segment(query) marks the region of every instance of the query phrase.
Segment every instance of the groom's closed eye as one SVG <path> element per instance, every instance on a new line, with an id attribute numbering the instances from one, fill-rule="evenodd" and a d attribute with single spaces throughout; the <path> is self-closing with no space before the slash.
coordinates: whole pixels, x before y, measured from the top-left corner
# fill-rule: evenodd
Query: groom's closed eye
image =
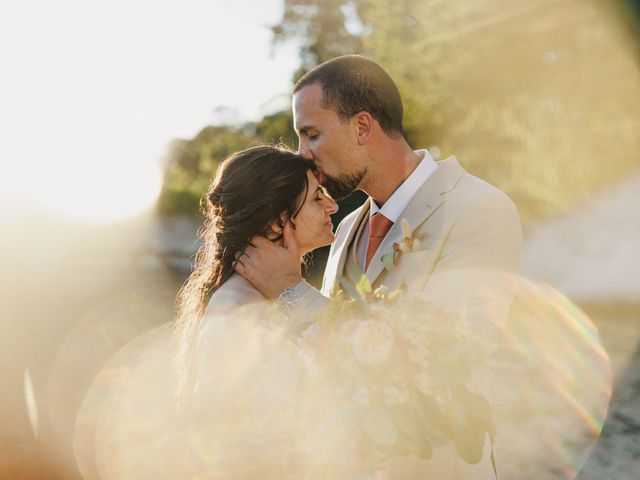
<path id="1" fill-rule="evenodd" d="M 300 137 L 304 136 L 308 139 L 311 140 L 318 137 L 319 133 L 316 131 L 310 128 L 303 127 L 298 130 L 298 136 Z"/>

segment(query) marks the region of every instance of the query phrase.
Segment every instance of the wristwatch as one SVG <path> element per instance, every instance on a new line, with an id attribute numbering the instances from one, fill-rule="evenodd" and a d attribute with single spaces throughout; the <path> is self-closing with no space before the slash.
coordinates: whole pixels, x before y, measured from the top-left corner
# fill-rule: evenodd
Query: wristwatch
<path id="1" fill-rule="evenodd" d="M 294 307 L 303 297 L 293 288 L 287 288 L 279 295 L 278 300 L 278 305 L 281 310 L 288 315 Z"/>

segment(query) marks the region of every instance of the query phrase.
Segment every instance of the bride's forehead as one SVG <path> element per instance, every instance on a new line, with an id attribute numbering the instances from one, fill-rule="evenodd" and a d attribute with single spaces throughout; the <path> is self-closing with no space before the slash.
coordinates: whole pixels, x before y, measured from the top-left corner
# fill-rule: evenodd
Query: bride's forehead
<path id="1" fill-rule="evenodd" d="M 317 176 L 318 175 L 311 170 L 307 170 L 307 175 L 309 187 L 310 190 L 314 190 L 319 186 L 319 182 Z"/>

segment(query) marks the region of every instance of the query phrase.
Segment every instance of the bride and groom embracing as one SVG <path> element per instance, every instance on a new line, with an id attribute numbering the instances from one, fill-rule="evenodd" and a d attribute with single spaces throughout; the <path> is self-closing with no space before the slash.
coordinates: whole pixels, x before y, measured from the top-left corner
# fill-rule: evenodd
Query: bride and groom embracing
<path id="1" fill-rule="evenodd" d="M 436 163 L 427 150 L 411 150 L 402 133 L 403 104 L 398 90 L 390 76 L 378 65 L 362 56 L 350 55 L 332 59 L 310 71 L 298 81 L 293 91 L 294 126 L 299 139 L 298 154 L 275 147 L 257 147 L 237 153 L 224 161 L 207 196 L 208 218 L 194 274 L 207 294 L 212 293 L 211 307 L 274 298 L 290 310 L 306 310 L 329 301 L 330 293 L 350 264 L 357 263 L 372 284 L 384 284 L 392 288 L 417 276 L 426 282 L 436 273 L 447 270 L 482 269 L 516 272 L 520 270 L 521 226 L 515 205 L 502 191 L 465 171 L 454 157 Z M 331 248 L 320 292 L 301 279 L 301 259 L 308 251 L 330 244 Z M 393 244 L 402 241 L 401 222 L 405 218 L 415 238 L 424 238 L 420 250 L 408 254 L 391 270 L 383 268 L 384 253 L 393 252 Z M 334 235 L 330 230 L 330 216 L 338 210 L 334 199 L 344 198 L 357 189 L 367 192 L 369 199 L 341 222 Z"/>
<path id="2" fill-rule="evenodd" d="M 389 75 L 376 63 L 362 56 L 351 55 L 331 59 L 310 71 L 298 81 L 293 91 L 293 115 L 299 146 L 297 154 L 278 147 L 259 146 L 233 154 L 222 163 L 206 198 L 206 216 L 194 270 L 179 294 L 178 336 L 185 359 L 204 368 L 185 369 L 183 387 L 202 393 L 198 416 L 206 449 L 218 445 L 217 463 L 205 465 L 202 470 L 236 472 L 242 478 L 267 478 L 270 467 L 287 471 L 282 455 L 274 462 L 273 451 L 290 450 L 280 444 L 294 445 L 292 430 L 283 425 L 301 421 L 301 398 L 286 394 L 282 381 L 289 366 L 270 360 L 282 354 L 282 344 L 269 350 L 267 337 L 251 338 L 241 314 L 243 307 L 261 305 L 258 309 L 266 315 L 266 300 L 276 300 L 291 338 L 297 338 L 313 324 L 314 315 L 332 303 L 331 296 L 353 264 L 359 267 L 372 287 L 383 285 L 393 290 L 403 284 L 423 291 L 438 283 L 439 273 L 471 270 L 518 272 L 520 267 L 521 225 L 514 203 L 498 189 L 465 171 L 454 157 L 436 163 L 427 150 L 412 150 L 402 134 L 403 105 L 398 89 Z M 239 399 L 249 376 L 252 386 L 268 377 L 273 381 L 257 394 L 261 412 L 272 419 L 258 436 L 255 423 L 241 428 L 253 406 L 221 405 L 219 391 L 235 391 Z M 301 278 L 301 259 L 312 250 L 332 244 L 320 292 Z M 338 210 L 335 201 L 358 189 L 367 193 L 370 199 L 343 220 L 333 234 L 330 216 Z M 282 417 L 286 405 L 270 401 L 274 389 L 280 391 L 279 399 L 290 403 L 294 419 Z M 270 362 L 248 358 L 260 345 Z M 217 410 L 215 425 L 202 420 Z M 235 329 L 241 344 L 230 340 L 229 331 Z M 414 248 L 407 249 L 404 240 L 415 239 Z M 245 355 L 242 367 L 237 360 L 238 349 Z M 461 286 L 454 284 L 455 296 L 462 295 Z M 234 375 L 228 373 L 229 364 L 233 364 Z M 315 408 L 306 404 L 307 414 Z"/>

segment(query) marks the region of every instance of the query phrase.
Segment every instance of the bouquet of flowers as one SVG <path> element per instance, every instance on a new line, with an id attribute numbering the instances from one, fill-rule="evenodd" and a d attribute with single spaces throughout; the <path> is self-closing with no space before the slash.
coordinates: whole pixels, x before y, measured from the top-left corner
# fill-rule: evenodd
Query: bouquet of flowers
<path id="1" fill-rule="evenodd" d="M 438 310 L 428 300 L 403 298 L 401 289 L 391 292 L 383 287 L 373 290 L 365 275 L 354 265 L 350 271 L 351 282 L 343 280 L 332 304 L 303 335 L 304 341 L 331 382 L 337 410 L 331 421 L 338 422 L 349 432 L 347 441 L 359 443 L 361 451 L 373 452 L 377 455 L 414 455 L 423 459 L 431 458 L 434 447 L 452 443 L 458 455 L 469 464 L 481 461 L 485 438 L 489 438 L 492 445 L 496 434 L 491 406 L 485 398 L 470 387 L 472 373 L 490 359 L 492 351 L 469 330 L 464 313 Z"/>

